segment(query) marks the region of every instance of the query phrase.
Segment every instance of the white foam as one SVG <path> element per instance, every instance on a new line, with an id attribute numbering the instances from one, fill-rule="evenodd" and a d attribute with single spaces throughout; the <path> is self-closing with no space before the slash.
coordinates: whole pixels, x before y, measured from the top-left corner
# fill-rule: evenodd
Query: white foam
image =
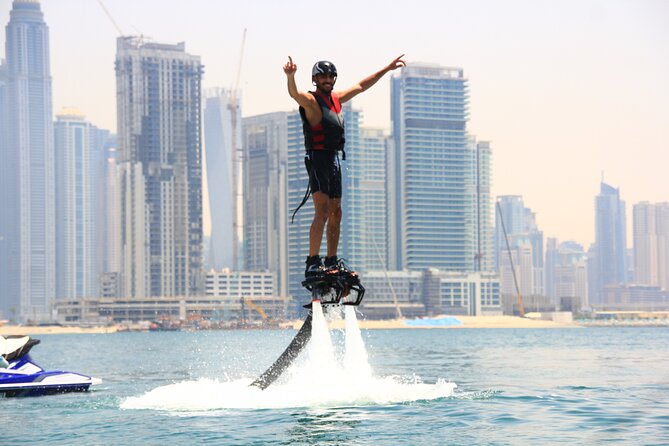
<path id="1" fill-rule="evenodd" d="M 406 378 L 395 376 L 375 377 L 369 364 L 367 354 L 353 307 L 345 306 L 345 322 L 346 334 L 342 365 L 338 360 L 320 303 L 313 303 L 312 338 L 306 350 L 284 376 L 265 390 L 250 385 L 252 378 L 227 381 L 204 379 L 182 382 L 156 388 L 143 395 L 126 399 L 120 406 L 124 409 L 150 409 L 174 411 L 210 410 L 223 409 L 257 409 L 303 407 L 329 407 L 367 405 L 380 405 L 451 397 L 456 384 L 440 380 L 433 384 L 425 384 L 417 377 Z"/>
<path id="2" fill-rule="evenodd" d="M 345 310 L 345 324 L 346 334 L 344 364 L 344 368 L 348 376 L 358 378 L 364 380 L 369 380 L 372 376 L 372 370 L 369 364 L 367 352 L 362 338 L 354 308 L 353 306 L 344 306 Z"/>

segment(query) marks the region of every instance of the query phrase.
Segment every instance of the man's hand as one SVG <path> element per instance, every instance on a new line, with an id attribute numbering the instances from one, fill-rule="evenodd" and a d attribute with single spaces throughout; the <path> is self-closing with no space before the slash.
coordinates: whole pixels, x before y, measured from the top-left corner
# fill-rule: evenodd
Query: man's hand
<path id="1" fill-rule="evenodd" d="M 284 65 L 283 70 L 286 75 L 294 75 L 297 70 L 297 66 L 292 60 L 291 56 L 288 57 L 288 62 Z"/>
<path id="2" fill-rule="evenodd" d="M 297 102 L 299 106 L 303 107 L 306 111 L 307 120 L 314 125 L 320 121 L 321 117 L 315 117 L 314 113 L 320 113 L 320 107 L 313 95 L 298 90 L 296 85 L 295 76 L 294 76 L 297 70 L 297 65 L 293 62 L 292 57 L 288 56 L 288 62 L 282 67 L 287 77 L 287 86 L 289 95 Z"/>
<path id="3" fill-rule="evenodd" d="M 338 92 L 339 98 L 341 103 L 347 102 L 360 93 L 364 92 L 372 86 L 382 77 L 388 72 L 407 65 L 403 59 L 404 53 L 393 60 L 391 63 L 384 67 L 379 71 L 369 76 L 350 88 Z"/>
<path id="4" fill-rule="evenodd" d="M 398 57 L 394 59 L 391 63 L 387 65 L 386 69 L 389 71 L 395 70 L 395 69 L 406 66 L 405 62 L 402 58 L 404 57 L 404 53 Z"/>

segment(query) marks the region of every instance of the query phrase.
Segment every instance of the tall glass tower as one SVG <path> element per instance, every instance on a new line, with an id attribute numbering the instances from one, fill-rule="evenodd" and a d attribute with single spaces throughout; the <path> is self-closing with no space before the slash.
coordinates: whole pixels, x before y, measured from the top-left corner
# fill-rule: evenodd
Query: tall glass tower
<path id="1" fill-rule="evenodd" d="M 643 202 L 633 205 L 633 228 L 635 284 L 656 286 L 669 291 L 669 203 L 662 203 L 652 204 L 648 202 Z"/>
<path id="2" fill-rule="evenodd" d="M 98 211 L 98 192 L 100 188 L 98 176 L 103 155 L 105 140 L 100 136 L 108 134 L 94 126 L 76 109 L 68 108 L 58 113 L 54 128 L 56 161 L 55 165 L 56 179 L 55 183 L 56 201 L 56 299 L 71 299 L 98 296 L 98 276 L 100 264 L 98 257 L 99 242 L 98 237 L 99 230 Z"/>
<path id="3" fill-rule="evenodd" d="M 16 226 L 12 226 L 16 215 L 11 212 L 16 209 L 12 207 L 12 201 L 15 197 L 17 187 L 13 184 L 14 178 L 8 165 L 11 159 L 11 154 L 9 150 L 9 116 L 7 100 L 7 69 L 4 59 L 0 59 L 0 159 L 6 160 L 0 166 L 0 283 L 5 283 L 6 287 L 0 287 L 0 318 L 10 318 L 12 306 L 17 311 L 18 291 L 10 292 L 9 281 L 10 273 L 18 274 L 16 267 L 12 270 L 12 250 L 16 250 Z M 11 285 L 16 286 L 17 282 Z"/>
<path id="4" fill-rule="evenodd" d="M 146 42 L 136 37 L 120 37 L 117 41 L 116 74 L 117 84 L 118 141 L 120 150 L 122 228 L 121 242 L 123 249 L 122 294 L 133 297 L 194 295 L 202 289 L 202 176 L 201 129 L 201 81 L 203 70 L 200 58 L 186 53 L 184 42 L 175 45 Z"/>
<path id="5" fill-rule="evenodd" d="M 283 111 L 243 118 L 243 133 L 245 166 L 244 173 L 244 211 L 245 269 L 249 271 L 271 271 L 277 274 L 279 296 L 288 296 L 287 284 L 288 262 L 287 242 L 289 209 L 287 201 L 288 113 Z"/>
<path id="6" fill-rule="evenodd" d="M 489 142 L 472 139 L 470 143 L 470 148 L 472 153 L 474 169 L 474 178 L 473 191 L 476 203 L 475 224 L 474 222 L 476 243 L 475 264 L 475 271 L 484 271 L 488 272 L 495 271 L 494 264 L 494 215 L 492 211 L 493 203 L 491 189 L 492 167 L 492 151 Z"/>
<path id="7" fill-rule="evenodd" d="M 429 268 L 462 272 L 475 270 L 476 244 L 475 216 L 476 202 L 473 187 L 475 175 L 466 129 L 468 117 L 468 85 L 462 69 L 419 64 L 406 67 L 391 80 L 391 110 L 394 153 L 389 169 L 394 185 L 389 212 L 392 217 L 392 235 L 398 242 L 393 252 L 392 264 L 398 269 L 421 270 Z"/>
<path id="8" fill-rule="evenodd" d="M 361 272 L 387 269 L 388 246 L 387 189 L 387 157 L 388 137 L 387 132 L 381 129 L 360 127 L 360 148 L 346 153 L 351 162 L 347 165 L 348 189 L 347 205 L 344 217 L 348 219 L 345 227 L 347 238 L 346 257 L 351 265 Z"/>
<path id="9" fill-rule="evenodd" d="M 206 259 L 207 267 L 219 270 L 226 268 L 240 270 L 242 265 L 241 246 L 242 237 L 240 233 L 243 213 L 239 210 L 241 191 L 241 165 L 238 150 L 241 146 L 242 135 L 241 128 L 242 122 L 239 104 L 239 92 L 217 88 L 205 92 L 204 124 L 205 152 L 207 175 L 207 188 L 209 199 L 209 211 L 211 218 L 211 230 L 208 260 Z M 236 128 L 233 132 L 233 124 Z"/>
<path id="10" fill-rule="evenodd" d="M 52 99 L 49 54 L 49 33 L 38 0 L 14 0 L 6 30 L 6 63 L 3 75 L 5 106 L 0 158 L 0 216 L 0 309 L 6 317 L 22 320 L 50 320 L 55 291 L 54 174 Z"/>
<path id="11" fill-rule="evenodd" d="M 305 302 L 309 299 L 308 292 L 301 286 L 301 282 L 304 278 L 305 260 L 309 252 L 309 230 L 314 214 L 311 197 L 307 197 L 308 201 L 293 218 L 293 212 L 300 204 L 304 196 L 308 181 L 304 163 L 305 150 L 302 123 L 299 115 L 296 111 L 288 114 L 287 137 L 288 154 L 287 159 L 287 194 L 289 214 L 288 219 L 288 292 L 296 301 L 295 309 L 299 308 L 297 304 Z"/>
<path id="12" fill-rule="evenodd" d="M 626 282 L 626 236 L 625 203 L 620 198 L 619 190 L 607 184 L 602 182 L 600 192 L 595 199 L 595 253 L 594 260 L 596 264 L 592 277 L 595 282 L 590 284 L 590 304 L 594 306 L 604 303 L 604 286 L 609 285 L 618 285 Z"/>

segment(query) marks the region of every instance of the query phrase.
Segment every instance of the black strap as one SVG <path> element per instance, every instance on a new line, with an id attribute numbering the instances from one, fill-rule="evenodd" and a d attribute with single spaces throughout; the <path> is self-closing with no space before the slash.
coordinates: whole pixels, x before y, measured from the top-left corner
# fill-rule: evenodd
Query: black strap
<path id="1" fill-rule="evenodd" d="M 304 160 L 307 170 L 309 178 L 305 194 L 301 202 L 298 206 L 293 212 L 291 219 L 291 224 L 294 223 L 294 218 L 296 214 L 302 206 L 306 203 L 311 192 L 311 181 L 312 173 L 311 162 L 311 158 L 309 154 L 307 154 Z"/>

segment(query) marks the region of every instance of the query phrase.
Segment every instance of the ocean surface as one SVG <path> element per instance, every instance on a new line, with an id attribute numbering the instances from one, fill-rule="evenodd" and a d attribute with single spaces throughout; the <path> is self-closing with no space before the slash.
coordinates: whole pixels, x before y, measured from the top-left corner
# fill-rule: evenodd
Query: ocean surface
<path id="1" fill-rule="evenodd" d="M 315 315 L 312 340 L 291 369 L 266 391 L 247 386 L 280 355 L 296 333 L 292 330 L 271 330 L 44 335 L 30 354 L 43 368 L 75 371 L 101 378 L 104 382 L 87 392 L 42 397 L 0 399 L 0 445 L 196 445 L 203 444 L 226 445 L 492 445 L 602 444 L 669 445 L 669 328 L 631 327 L 548 329 L 434 329 L 358 330 L 355 318 L 347 313 L 346 330 L 328 330 Z"/>

